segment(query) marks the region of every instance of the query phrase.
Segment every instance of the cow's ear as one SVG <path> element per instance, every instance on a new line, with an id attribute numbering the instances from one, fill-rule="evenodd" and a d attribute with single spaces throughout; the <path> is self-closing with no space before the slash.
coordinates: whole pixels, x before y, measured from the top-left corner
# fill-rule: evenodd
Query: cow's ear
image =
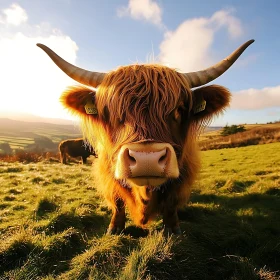
<path id="1" fill-rule="evenodd" d="M 209 85 L 211 86 L 206 86 L 193 90 L 193 106 L 192 111 L 195 121 L 202 122 L 207 122 L 213 118 L 214 116 L 218 115 L 224 111 L 227 106 L 229 106 L 231 95 L 230 91 L 224 87 L 217 85 Z"/>
<path id="2" fill-rule="evenodd" d="M 92 90 L 88 88 L 80 86 L 74 86 L 67 88 L 63 93 L 60 98 L 60 100 L 64 106 L 65 107 L 72 113 L 75 115 L 93 115 L 93 116 L 98 114 L 97 109 L 95 103 L 95 91 Z"/>

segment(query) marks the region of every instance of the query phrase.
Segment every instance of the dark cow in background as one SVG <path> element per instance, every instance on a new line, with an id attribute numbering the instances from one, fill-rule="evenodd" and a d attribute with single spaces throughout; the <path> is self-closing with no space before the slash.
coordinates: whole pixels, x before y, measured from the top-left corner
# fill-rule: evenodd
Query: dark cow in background
<path id="1" fill-rule="evenodd" d="M 81 157 L 82 159 L 83 164 L 86 164 L 87 160 L 87 158 L 91 155 L 95 156 L 97 159 L 97 155 L 95 152 L 94 148 L 92 147 L 88 144 L 86 144 L 83 138 L 79 138 L 77 139 L 71 139 L 63 141 L 59 144 L 59 148 L 60 154 L 61 163 L 66 164 L 67 162 L 67 155 L 71 157 Z"/>
<path id="2" fill-rule="evenodd" d="M 70 88 L 65 91 L 61 98 L 62 104 L 81 118 L 83 131 L 90 144 L 96 148 L 98 153 L 98 158 L 93 164 L 96 187 L 106 199 L 113 213 L 107 233 L 119 233 L 125 228 L 125 210 L 128 209 L 131 217 L 136 224 L 143 227 L 159 214 L 163 216 L 163 225 L 166 232 L 171 233 L 180 233 L 177 209 L 186 205 L 191 192 L 191 187 L 199 170 L 199 155 L 196 140 L 200 131 L 215 116 L 223 112 L 229 104 L 231 94 L 227 88 L 217 85 L 203 86 L 223 74 L 238 58 L 242 53 L 254 40 L 250 40 L 220 62 L 204 70 L 188 73 L 180 73 L 174 69 L 156 64 L 139 64 L 124 66 L 108 73 L 98 73 L 85 70 L 68 63 L 47 47 L 42 44 L 38 44 L 65 73 L 81 84 Z"/>

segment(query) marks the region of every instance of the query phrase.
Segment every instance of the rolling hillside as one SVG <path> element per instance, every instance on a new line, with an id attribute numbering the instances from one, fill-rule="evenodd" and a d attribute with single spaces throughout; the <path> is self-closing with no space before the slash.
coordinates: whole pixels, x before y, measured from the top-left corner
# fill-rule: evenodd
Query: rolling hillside
<path id="1" fill-rule="evenodd" d="M 276 123 L 264 124 L 254 124 L 244 125 L 246 131 L 226 136 L 221 136 L 222 129 L 217 130 L 213 131 L 206 131 L 200 135 L 199 139 L 199 143 L 201 150 L 208 150 L 226 148 L 230 148 L 247 146 L 251 145 L 264 144 L 276 142 L 280 142 L 280 122 L 274 122 Z"/>
<path id="2" fill-rule="evenodd" d="M 28 122 L 4 118 L 0 118 L 0 143 L 8 143 L 12 149 L 25 149 L 35 144 L 40 142 L 40 139 L 49 139 L 49 143 L 53 142 L 54 146 L 57 147 L 57 143 L 64 139 L 81 137 L 81 132 L 78 126 L 73 123 L 72 125 L 68 125 L 56 124 L 40 122 Z"/>

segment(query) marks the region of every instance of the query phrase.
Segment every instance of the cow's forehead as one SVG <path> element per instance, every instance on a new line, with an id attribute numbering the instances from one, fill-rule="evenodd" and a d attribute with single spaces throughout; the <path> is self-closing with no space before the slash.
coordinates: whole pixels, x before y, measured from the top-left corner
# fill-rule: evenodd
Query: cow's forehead
<path id="1" fill-rule="evenodd" d="M 139 103 L 148 103 L 145 105 L 154 105 L 168 107 L 174 107 L 182 98 L 187 99 L 191 98 L 191 92 L 187 81 L 184 76 L 177 72 L 175 70 L 165 66 L 154 64 L 137 64 L 135 65 L 123 66 L 107 74 L 102 83 L 98 88 L 97 93 L 97 98 L 101 105 L 111 105 L 112 103 L 116 106 L 119 104 L 131 106 L 135 105 L 139 105 Z"/>

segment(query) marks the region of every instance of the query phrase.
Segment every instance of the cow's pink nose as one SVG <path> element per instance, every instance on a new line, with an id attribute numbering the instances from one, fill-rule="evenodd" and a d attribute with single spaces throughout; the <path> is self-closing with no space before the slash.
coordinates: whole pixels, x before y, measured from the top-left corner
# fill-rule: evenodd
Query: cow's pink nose
<path id="1" fill-rule="evenodd" d="M 159 151 L 136 151 L 131 149 L 127 149 L 124 154 L 125 160 L 131 173 L 131 177 L 147 176 L 159 177 L 164 176 L 165 169 L 168 163 L 169 157 L 168 155 L 170 154 L 167 148 L 165 148 Z"/>
<path id="2" fill-rule="evenodd" d="M 161 185 L 170 178 L 178 178 L 179 172 L 178 164 L 174 148 L 168 143 L 160 143 L 154 142 L 148 143 L 129 143 L 122 146 L 117 156 L 115 172 L 115 178 L 122 180 L 124 179 L 134 186 L 157 186 Z"/>

